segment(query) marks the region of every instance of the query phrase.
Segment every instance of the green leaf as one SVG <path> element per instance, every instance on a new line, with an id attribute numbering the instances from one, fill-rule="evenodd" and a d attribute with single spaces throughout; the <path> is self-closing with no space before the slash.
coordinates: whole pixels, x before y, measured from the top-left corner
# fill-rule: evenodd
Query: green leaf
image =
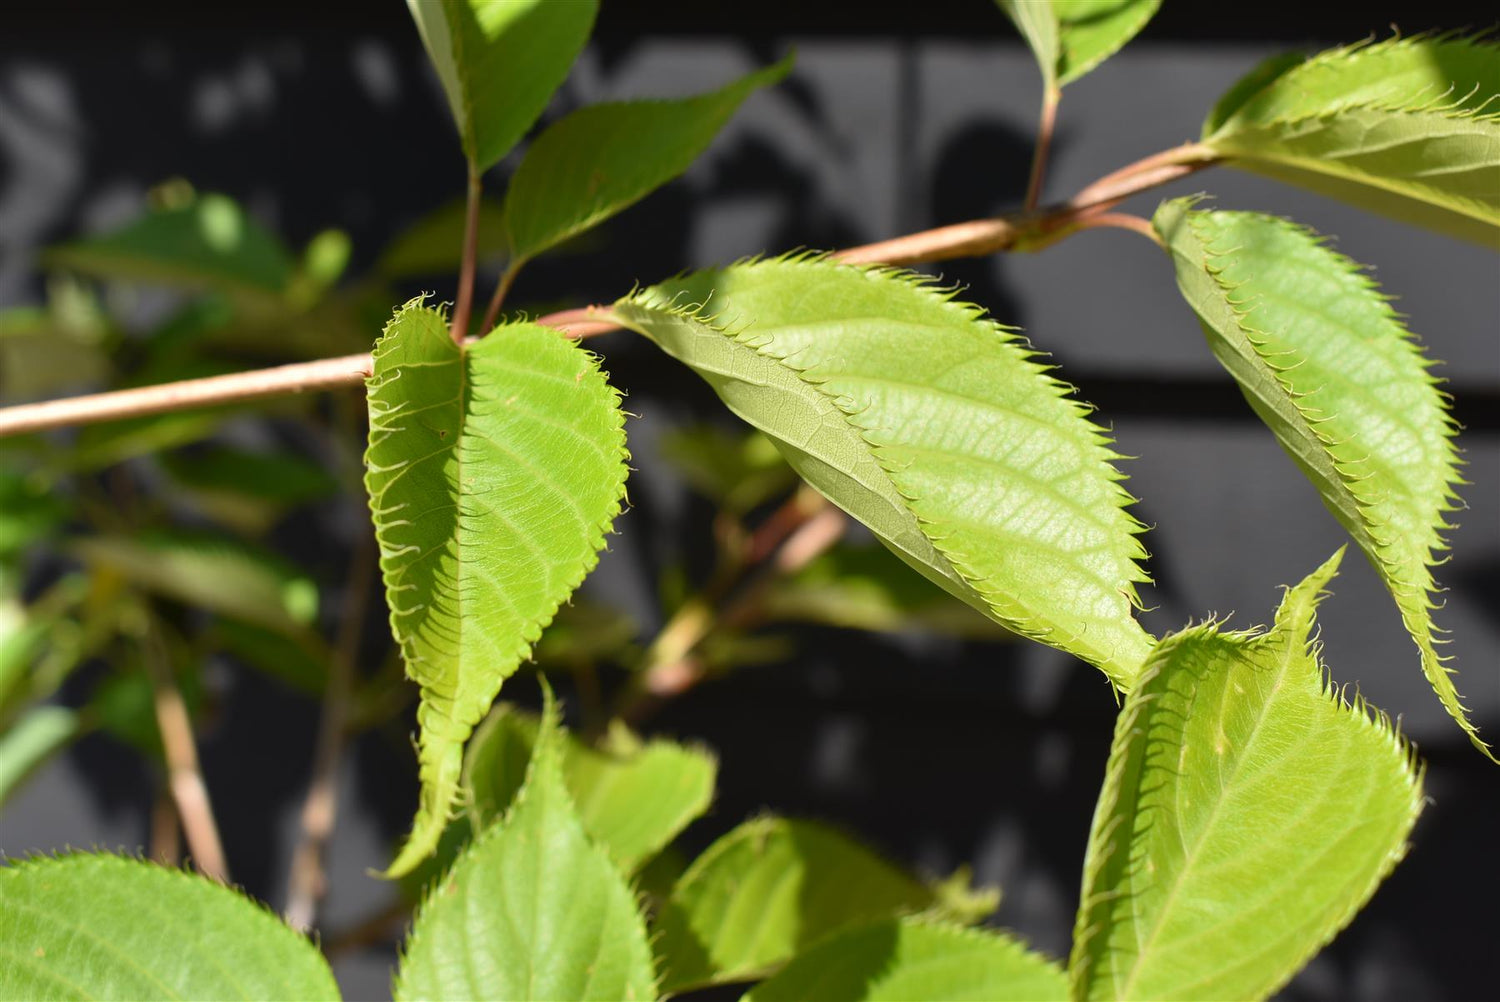
<path id="1" fill-rule="evenodd" d="M 376 272 L 388 278 L 403 278 L 453 273 L 459 269 L 466 219 L 466 201 L 461 198 L 446 203 L 409 226 L 387 244 L 375 266 Z M 506 255 L 507 245 L 502 203 L 482 198 L 479 205 L 476 247 L 476 261 L 481 264 L 497 262 Z"/>
<path id="2" fill-rule="evenodd" d="M 559 607 L 594 566 L 605 535 L 619 511 L 626 474 L 623 423 L 618 392 L 609 385 L 594 356 L 552 329 L 525 322 L 501 326 L 480 342 L 461 348 L 449 338 L 445 315 L 413 301 L 397 312 L 376 346 L 368 393 L 370 424 L 366 479 L 395 635 L 410 677 L 421 685 L 420 726 L 421 800 L 413 832 L 388 874 L 406 873 L 431 851 L 443 831 L 460 778 L 464 742 Z"/>
<path id="3" fill-rule="evenodd" d="M 662 849 L 693 820 L 705 814 L 712 800 L 717 770 L 716 759 L 706 751 L 663 740 L 644 742 L 617 725 L 602 748 L 596 749 L 568 736 L 562 747 L 565 782 L 581 822 L 592 841 L 605 850 L 623 872 L 630 873 Z M 538 728 L 537 719 L 510 706 L 498 707 L 472 737 L 465 766 L 464 786 L 470 797 L 470 816 L 477 829 L 484 828 L 509 808 L 523 777 Z"/>
<path id="4" fill-rule="evenodd" d="M 80 730 L 76 712 L 60 706 L 45 705 L 31 709 L 0 735 L 0 807 L 13 795 L 32 773 L 71 741 Z"/>
<path id="5" fill-rule="evenodd" d="M 779 973 L 745 994 L 743 1002 L 904 1002 L 918 998 L 927 1002 L 1064 1002 L 1068 997 L 1068 977 L 1058 965 L 1007 936 L 914 917 L 902 917 L 881 921 L 839 933 L 798 956 Z"/>
<path id="6" fill-rule="evenodd" d="M 762 604 L 768 619 L 811 622 L 839 627 L 882 632 L 926 631 L 945 635 L 997 641 L 1011 639 L 1014 635 L 922 577 L 914 575 L 885 548 L 873 545 L 840 545 L 807 564 L 793 576 L 773 582 Z"/>
<path id="7" fill-rule="evenodd" d="M 1213 351 L 1236 380 L 1251 405 L 1317 489 L 1323 501 L 1371 561 L 1394 598 L 1407 628 L 1420 651 L 1423 670 L 1447 709 L 1481 750 L 1487 751 L 1468 719 L 1447 667 L 1434 648 L 1432 563 L 1443 544 L 1444 514 L 1454 508 L 1457 476 L 1453 422 L 1426 359 L 1376 286 L 1355 263 L 1329 249 L 1320 236 L 1285 220 L 1251 213 L 1190 211 L 1188 201 L 1164 202 L 1154 220 L 1173 258 L 1180 290 L 1199 317 Z"/>
<path id="8" fill-rule="evenodd" d="M 1500 249 L 1500 85 L 1500 42 L 1452 35 L 1429 35 L 1333 49 L 1300 62 L 1286 56 L 1264 63 L 1227 93 L 1204 124 L 1203 144 L 1235 165 L 1408 221 Z"/>
<path id="9" fill-rule="evenodd" d="M 679 880 L 655 920 L 655 942 L 663 989 L 671 994 L 696 986 L 755 978 L 769 974 L 812 943 L 847 925 L 931 908 L 936 901 L 933 891 L 846 837 L 815 823 L 764 817 L 741 825 L 708 848 Z"/>
<path id="10" fill-rule="evenodd" d="M 870 527 L 894 552 L 941 586 L 1016 632 L 1067 651 L 1100 667 L 1117 685 L 1128 686 L 1152 642 L 1132 617 L 1136 583 L 1147 578 L 1136 562 L 1144 554 L 1107 438 L 1019 336 L 913 273 L 841 265 L 825 259 L 788 258 L 755 262 L 672 280 L 619 301 L 611 310 L 617 321 L 646 335 L 706 379 L 733 412 L 771 437 L 793 468 L 831 501 Z"/>
<path id="11" fill-rule="evenodd" d="M 75 539 L 68 548 L 91 567 L 108 569 L 136 586 L 171 599 L 291 635 L 303 634 L 317 619 L 318 589 L 311 580 L 279 558 L 230 538 L 190 532 L 158 532 L 135 537 L 103 536 Z"/>
<path id="12" fill-rule="evenodd" d="M 656 998 L 656 987 L 646 929 L 630 887 L 603 849 L 590 841 L 570 799 L 563 777 L 562 742 L 554 711 L 550 705 L 538 734 L 525 783 L 507 817 L 484 832 L 434 887 L 419 910 L 403 952 L 395 988 L 396 999 L 619 1000 Z"/>
<path id="13" fill-rule="evenodd" d="M 338 999 L 338 992 L 329 966 L 315 947 L 253 900 L 204 878 L 140 861 L 107 855 L 79 853 L 55 858 L 35 858 L 0 869 L 0 998 L 38 1000 L 113 999 Z"/>
<path id="14" fill-rule="evenodd" d="M 408 6 L 443 87 L 459 132 L 465 155 L 478 172 L 498 163 L 542 113 L 588 39 L 597 10 L 597 0 L 554 2 L 547 0 L 510 0 L 504 4 L 479 0 L 408 0 Z"/>
<path id="15" fill-rule="evenodd" d="M 1263 998 L 1276 991 L 1351 919 L 1401 857 L 1424 796 L 1411 752 L 1383 716 L 1371 716 L 1357 696 L 1352 707 L 1326 675 L 1310 636 L 1321 591 L 1336 572 L 1342 550 L 1285 596 L 1270 632 L 1222 632 L 1210 623 L 1162 639 L 1121 712 L 1086 855 L 1084 883 L 1070 967 L 1074 999 Z"/>
<path id="16" fill-rule="evenodd" d="M 1160 0 L 1049 0 L 997 0 L 1000 6 L 1012 19 L 1031 47 L 1042 69 L 1047 87 L 1061 86 L 1081 78 L 1121 48 L 1143 29 L 1160 7 Z"/>
<path id="17" fill-rule="evenodd" d="M 740 79 L 716 91 L 687 99 L 598 104 L 580 109 L 550 125 L 531 145 L 511 181 L 505 204 L 505 221 L 512 251 L 512 268 L 616 214 L 685 171 L 707 147 L 745 99 L 756 89 L 781 80 L 791 68 L 791 57 Z"/>
<path id="18" fill-rule="evenodd" d="M 275 237 L 252 220 L 237 203 L 224 195 L 206 194 L 184 206 L 154 211 L 112 233 L 53 247 L 43 253 L 44 264 L 106 279 L 136 281 L 188 289 L 211 289 L 258 299 L 282 294 L 294 269 L 289 253 Z"/>
<path id="19" fill-rule="evenodd" d="M 709 424 L 672 428 L 663 434 L 659 443 L 659 453 L 691 487 L 736 515 L 743 515 L 789 490 L 797 480 L 771 439 L 757 431 L 745 429 L 734 434 Z"/>

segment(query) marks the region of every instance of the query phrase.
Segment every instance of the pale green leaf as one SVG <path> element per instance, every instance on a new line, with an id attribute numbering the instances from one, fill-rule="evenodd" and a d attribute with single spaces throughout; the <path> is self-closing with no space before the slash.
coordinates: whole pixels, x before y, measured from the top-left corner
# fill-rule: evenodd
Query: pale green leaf
<path id="1" fill-rule="evenodd" d="M 539 730 L 525 783 L 507 816 L 480 835 L 428 894 L 416 917 L 403 952 L 395 990 L 396 999 L 606 1000 L 653 999 L 657 995 L 650 947 L 634 895 L 620 871 L 586 833 L 564 784 L 562 739 L 552 710 Z"/>
<path id="2" fill-rule="evenodd" d="M 0 998 L 42 1000 L 236 999 L 289 1000 L 338 999 L 339 993 L 327 963 L 315 947 L 257 903 L 206 878 L 132 859 L 83 853 L 53 858 L 37 858 L 0 868 Z"/>
<path id="3" fill-rule="evenodd" d="M 188 289 L 211 289 L 258 299 L 277 296 L 285 289 L 294 267 L 285 246 L 246 214 L 238 204 L 224 195 L 206 194 L 183 206 L 154 211 L 114 232 L 52 247 L 43 253 L 43 263 L 105 279 L 136 281 Z"/>
<path id="4" fill-rule="evenodd" d="M 886 545 L 933 581 L 1014 631 L 1077 655 L 1127 687 L 1152 643 L 1131 614 L 1143 553 L 1106 437 L 1065 385 L 1052 378 L 1025 341 L 921 277 L 898 271 L 841 265 L 825 259 L 775 259 L 698 273 L 645 290 L 617 303 L 611 312 L 622 324 L 645 334 L 708 381 L 733 412 L 771 437 L 793 468 L 829 499 L 869 526 Z"/>
<path id="5" fill-rule="evenodd" d="M 1068 997 L 1068 978 L 1060 966 L 1005 935 L 914 917 L 903 917 L 880 921 L 839 933 L 797 956 L 778 974 L 746 993 L 744 1002 L 907 1002 L 918 999 L 928 1002 L 1064 1002 Z"/>
<path id="6" fill-rule="evenodd" d="M 0 807 L 31 776 L 33 772 L 64 747 L 79 733 L 78 715 L 73 711 L 62 706 L 44 705 L 35 708 L 26 713 L 0 735 Z"/>
<path id="7" fill-rule="evenodd" d="M 1037 59 L 1047 87 L 1059 87 L 1082 77 L 1122 47 L 1141 31 L 1159 9 L 1160 0 L 996 0 L 1000 7 L 1013 21 L 1026 39 Z"/>
<path id="8" fill-rule="evenodd" d="M 1426 359 L 1387 301 L 1358 265 L 1329 249 L 1318 235 L 1285 220 L 1251 213 L 1191 211 L 1188 201 L 1171 201 L 1159 208 L 1155 222 L 1173 258 L 1180 290 L 1199 317 L 1214 353 L 1235 378 L 1245 396 L 1381 575 L 1421 653 L 1422 668 L 1447 709 L 1481 750 L 1487 750 L 1469 721 L 1444 661 L 1434 646 L 1432 563 L 1443 546 L 1444 514 L 1455 506 L 1456 463 L 1453 422 Z"/>
<path id="9" fill-rule="evenodd" d="M 685 171 L 706 148 L 746 98 L 757 89 L 782 79 L 790 69 L 791 57 L 713 92 L 685 99 L 596 104 L 578 110 L 550 125 L 530 146 L 511 181 L 505 204 L 505 221 L 511 247 L 513 267 L 611 217 Z"/>
<path id="10" fill-rule="evenodd" d="M 1263 63 L 1219 102 L 1203 127 L 1203 145 L 1234 164 L 1405 220 L 1500 249 L 1500 45 L 1493 40 L 1446 35 L 1403 38 L 1330 50 L 1303 61 L 1285 57 Z"/>
<path id="11" fill-rule="evenodd" d="M 1270 632 L 1221 632 L 1209 623 L 1162 639 L 1121 711 L 1086 856 L 1084 883 L 1069 970 L 1076 999 L 1257 999 L 1275 992 L 1351 919 L 1402 855 L 1424 797 L 1410 750 L 1383 716 L 1372 716 L 1357 698 L 1352 707 L 1325 673 L 1310 635 L 1320 594 L 1335 572 L 1342 550 L 1285 596 Z"/>
<path id="12" fill-rule="evenodd" d="M 406 0 L 446 94 L 467 159 L 480 171 L 487 170 L 504 156 L 539 117 L 587 41 L 597 12 L 597 0 L 506 0 Z"/>
<path id="13" fill-rule="evenodd" d="M 477 343 L 461 348 L 449 338 L 445 316 L 414 301 L 399 310 L 376 345 L 369 388 L 370 430 L 366 485 L 370 496 L 393 630 L 410 676 L 421 686 L 420 725 L 421 801 L 413 832 L 389 874 L 406 873 L 431 851 L 442 831 L 460 780 L 464 742 L 554 614 L 594 565 L 605 534 L 619 510 L 626 472 L 622 410 L 595 357 L 553 329 L 527 323 L 503 325 Z"/>
<path id="14" fill-rule="evenodd" d="M 717 771 L 716 759 L 706 751 L 658 739 L 645 742 L 618 727 L 601 748 L 594 748 L 568 736 L 563 743 L 564 779 L 586 833 L 628 874 L 661 850 L 693 820 L 705 814 L 712 800 Z M 485 827 L 509 808 L 527 764 L 538 727 L 536 719 L 512 707 L 498 707 L 472 737 L 465 765 L 464 785 L 469 797 L 471 819 L 479 829 Z"/>
<path id="15" fill-rule="evenodd" d="M 997 5 L 1013 22 L 1033 52 L 1043 76 L 1044 86 L 1049 91 L 1058 88 L 1057 69 L 1061 52 L 1060 27 L 1052 0 L 996 0 Z"/>
<path id="16" fill-rule="evenodd" d="M 189 532 L 158 532 L 134 537 L 104 536 L 81 538 L 69 542 L 69 549 L 90 566 L 111 571 L 137 587 L 192 606 L 216 612 L 294 636 L 307 630 L 317 617 L 318 595 L 316 584 L 280 558 L 230 538 Z"/>
<path id="17" fill-rule="evenodd" d="M 810 822 L 766 817 L 745 823 L 714 843 L 689 867 L 656 917 L 654 933 L 663 990 L 677 992 L 690 987 L 766 976 L 814 942 L 845 926 L 931 908 L 936 900 L 932 890 L 839 833 Z"/>

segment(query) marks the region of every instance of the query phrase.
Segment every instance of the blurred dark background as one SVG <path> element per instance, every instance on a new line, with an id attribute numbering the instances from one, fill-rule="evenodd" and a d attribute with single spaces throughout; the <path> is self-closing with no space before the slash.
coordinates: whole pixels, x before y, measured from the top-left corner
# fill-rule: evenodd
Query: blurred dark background
<path id="1" fill-rule="evenodd" d="M 329 225 L 351 234 L 358 275 L 396 232 L 462 192 L 462 167 L 451 124 L 403 5 L 263 4 L 247 9 L 37 3 L 9 10 L 0 43 L 0 307 L 39 300 L 38 247 L 115 226 L 140 212 L 148 189 L 173 175 L 236 198 L 296 247 Z M 1030 56 L 988 0 L 936 0 L 911 8 L 778 2 L 746 6 L 606 0 L 596 36 L 551 113 L 608 98 L 700 92 L 797 47 L 798 64 L 787 84 L 753 98 L 690 174 L 609 224 L 595 243 L 530 267 L 515 290 L 515 306 L 608 301 L 640 282 L 765 250 L 839 247 L 1014 208 L 1024 188 L 1040 86 Z M 998 919 L 1055 956 L 1066 956 L 1087 831 L 1116 705 L 1098 673 L 1042 647 L 806 629 L 796 658 L 703 685 L 654 716 L 648 729 L 705 742 L 722 757 L 718 803 L 686 836 L 697 849 L 759 809 L 818 817 L 851 830 L 908 865 L 939 874 L 967 861 L 1005 893 Z M 1152 555 L 1146 626 L 1159 633 L 1215 611 L 1239 627 L 1268 620 L 1281 585 L 1298 580 L 1344 541 L 1341 531 L 1214 362 L 1160 255 L 1133 234 L 1096 230 L 1037 255 L 955 262 L 940 269 L 1004 322 L 1023 326 L 1115 430 Z M 1410 855 L 1364 913 L 1285 992 L 1292 999 L 1458 999 L 1494 996 L 1499 893 L 1497 775 L 1438 707 L 1388 597 L 1365 562 L 1351 555 L 1321 618 L 1331 674 L 1399 718 L 1427 761 L 1430 799 Z M 1480 732 L 1500 739 L 1500 278 L 1493 254 L 1252 177 L 1215 169 L 1129 205 L 1147 216 L 1160 196 L 1207 190 L 1225 207 L 1278 212 L 1338 236 L 1341 251 L 1371 265 L 1452 382 L 1468 466 L 1440 621 Z M 1110 169 L 1194 136 L 1213 99 L 1264 55 L 1386 34 L 1489 24 L 1494 8 L 1478 3 L 1303 4 L 1294 16 L 1173 0 L 1128 50 L 1065 92 L 1047 195 L 1060 199 Z M 711 509 L 668 474 L 654 452 L 666 428 L 719 414 L 711 394 L 648 345 L 620 333 L 593 343 L 630 397 L 631 504 L 589 589 L 654 628 L 658 574 L 676 564 L 701 577 Z M 231 665 L 228 711 L 201 743 L 235 878 L 277 907 L 316 725 L 316 705 Z M 148 775 L 101 736 L 79 744 L 0 814 L 0 849 L 11 855 L 68 845 L 136 849 L 147 841 Z M 388 900 L 391 889 L 367 877 L 411 818 L 415 769 L 406 748 L 371 737 L 348 760 L 326 926 L 348 926 Z M 343 957 L 337 970 L 351 998 L 386 993 L 392 943 Z M 348 543 L 365 528 L 340 507 L 305 538 L 333 586 Z M 507 690 L 522 701 L 536 698 L 529 680 Z"/>

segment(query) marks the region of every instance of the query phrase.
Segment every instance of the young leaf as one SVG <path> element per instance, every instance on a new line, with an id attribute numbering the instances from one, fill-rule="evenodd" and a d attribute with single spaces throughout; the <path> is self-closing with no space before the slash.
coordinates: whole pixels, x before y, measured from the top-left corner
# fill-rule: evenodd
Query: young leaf
<path id="1" fill-rule="evenodd" d="M 717 91 L 686 99 L 599 104 L 579 109 L 551 125 L 532 143 L 510 183 L 505 204 L 505 222 L 512 252 L 512 267 L 614 215 L 682 173 L 702 153 L 748 95 L 760 87 L 782 80 L 791 67 L 791 56 L 781 62 L 729 84 Z"/>
<path id="2" fill-rule="evenodd" d="M 709 752 L 663 740 L 641 741 L 629 732 L 616 730 L 603 749 L 596 749 L 568 736 L 563 743 L 564 778 L 580 820 L 592 840 L 605 849 L 623 872 L 629 873 L 666 846 L 683 828 L 706 812 L 712 800 L 718 764 Z M 497 710 L 474 734 L 465 763 L 464 785 L 470 796 L 470 814 L 475 826 L 482 829 L 509 807 L 527 764 L 538 726 L 536 719 L 509 706 Z"/>
<path id="3" fill-rule="evenodd" d="M 505 4 L 480 0 L 407 0 L 408 6 L 446 94 L 467 158 L 477 171 L 487 170 L 504 156 L 539 117 L 587 41 L 597 12 L 597 0 L 508 0 Z"/>
<path id="4" fill-rule="evenodd" d="M 656 998 L 656 987 L 646 929 L 629 885 L 603 850 L 588 839 L 564 785 L 562 739 L 551 703 L 538 732 L 525 783 L 507 817 L 480 835 L 428 895 L 416 917 L 402 957 L 395 990 L 396 999 L 619 1000 Z"/>
<path id="5" fill-rule="evenodd" d="M 292 258 L 278 240 L 249 217 L 237 203 L 223 195 L 207 194 L 184 206 L 154 211 L 112 233 L 52 247 L 42 255 L 46 264 L 106 279 L 122 279 L 190 289 L 211 289 L 258 299 L 281 294 L 292 274 Z"/>
<path id="6" fill-rule="evenodd" d="M 35 858 L 0 869 L 0 998 L 37 1000 L 114 999 L 338 999 L 338 991 L 329 967 L 317 949 L 260 905 L 226 887 L 188 873 L 117 856 L 81 853 L 54 858 Z"/>
<path id="7" fill-rule="evenodd" d="M 1245 396 L 1381 575 L 1420 651 L 1423 670 L 1445 706 L 1477 746 L 1488 753 L 1471 724 L 1432 636 L 1433 552 L 1443 549 L 1444 513 L 1453 508 L 1458 477 L 1453 443 L 1454 425 L 1425 358 L 1384 297 L 1356 264 L 1329 249 L 1318 235 L 1285 220 L 1251 213 L 1191 211 L 1187 201 L 1164 202 L 1154 220 L 1174 260 L 1179 288 L 1200 319 L 1214 353 L 1235 378 Z"/>
<path id="8" fill-rule="evenodd" d="M 745 994 L 742 1002 L 800 1002 L 814 998 L 822 1002 L 902 1002 L 914 999 L 938 1002 L 1064 1002 L 1068 997 L 1068 977 L 1058 965 L 1005 935 L 938 922 L 921 916 L 886 919 L 836 934 L 794 958 L 782 971 Z"/>
<path id="9" fill-rule="evenodd" d="M 1395 217 L 1493 247 L 1500 247 L 1500 68 L 1500 42 L 1446 35 L 1400 38 L 1330 50 L 1303 61 L 1284 57 L 1264 63 L 1223 97 L 1205 123 L 1202 143 L 1237 166 L 1286 181 Z"/>
<path id="10" fill-rule="evenodd" d="M 641 332 L 704 377 L 734 413 L 771 437 L 791 465 L 822 494 L 870 527 L 887 546 L 935 582 L 1017 633 L 1051 644 L 1100 667 L 1117 685 L 1128 686 L 1152 642 L 1131 615 L 1143 553 L 1106 437 L 1018 336 L 915 274 L 794 257 L 749 263 L 666 282 L 617 302 L 611 311 L 621 324 Z"/>
<path id="11" fill-rule="evenodd" d="M 79 728 L 78 714 L 62 706 L 44 705 L 30 710 L 0 735 L 0 807 L 4 804 L 35 771 L 77 735 Z"/>
<path id="12" fill-rule="evenodd" d="M 1160 0 L 997 0 L 998 4 L 1017 26 L 1036 56 L 1047 88 L 1059 87 L 1082 77 L 1122 47 L 1141 31 L 1159 9 Z"/>
<path id="13" fill-rule="evenodd" d="M 847 925 L 931 908 L 936 903 L 933 891 L 846 837 L 812 822 L 765 818 L 745 823 L 717 841 L 689 867 L 656 918 L 656 947 L 663 990 L 674 993 L 692 987 L 764 976 L 817 940 Z"/>
<path id="14" fill-rule="evenodd" d="M 1084 882 L 1069 970 L 1075 999 L 1264 998 L 1277 990 L 1358 911 L 1402 855 L 1424 797 L 1410 751 L 1383 716 L 1372 717 L 1358 698 L 1351 707 L 1327 677 L 1310 636 L 1321 591 L 1336 572 L 1342 550 L 1285 596 L 1270 632 L 1223 633 L 1208 623 L 1162 639 L 1121 711 L 1086 856 Z"/>
<path id="15" fill-rule="evenodd" d="M 464 742 L 553 615 L 596 563 L 604 535 L 619 512 L 626 472 L 623 425 L 618 393 L 608 384 L 594 357 L 554 330 L 527 323 L 503 325 L 475 345 L 460 348 L 447 334 L 445 315 L 413 301 L 398 311 L 375 348 L 369 391 L 370 430 L 366 478 L 393 628 L 410 676 L 421 685 L 421 802 L 412 834 L 388 874 L 404 874 L 431 851 L 442 831 L 460 778 Z"/>

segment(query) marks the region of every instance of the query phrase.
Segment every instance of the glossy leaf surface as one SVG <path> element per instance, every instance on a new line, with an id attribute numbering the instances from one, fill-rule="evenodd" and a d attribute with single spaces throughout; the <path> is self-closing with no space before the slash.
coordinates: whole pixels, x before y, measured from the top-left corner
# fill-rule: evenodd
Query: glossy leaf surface
<path id="1" fill-rule="evenodd" d="M 733 412 L 771 437 L 791 465 L 817 490 L 870 527 L 887 546 L 929 578 L 1010 629 L 1079 656 L 1127 687 L 1151 643 L 1134 619 L 1135 584 L 1146 577 L 1136 561 L 1144 555 L 1107 439 L 1065 385 L 1052 378 L 1023 339 L 916 275 L 795 258 L 748 263 L 663 283 L 619 302 L 611 310 L 621 323 L 645 334 L 708 381 Z"/>
<path id="2" fill-rule="evenodd" d="M 1376 286 L 1357 264 L 1329 249 L 1321 237 L 1286 220 L 1250 213 L 1193 211 L 1181 200 L 1163 204 L 1155 220 L 1172 256 L 1181 291 L 1198 316 L 1212 349 L 1250 402 L 1380 574 L 1420 652 L 1422 668 L 1448 711 L 1483 751 L 1442 658 L 1434 647 L 1432 563 L 1443 546 L 1444 514 L 1455 506 L 1456 460 L 1452 438 L 1456 430 L 1427 359 Z"/>
<path id="3" fill-rule="evenodd" d="M 1263 998 L 1276 991 L 1351 919 L 1403 854 L 1423 797 L 1411 752 L 1384 717 L 1372 716 L 1359 700 L 1351 706 L 1325 672 L 1310 634 L 1321 591 L 1335 573 L 1340 553 L 1288 593 L 1269 632 L 1224 632 L 1209 623 L 1163 639 L 1120 713 L 1086 857 L 1084 884 L 1069 967 L 1074 999 Z"/>
<path id="4" fill-rule="evenodd" d="M 481 172 L 499 162 L 543 112 L 588 39 L 597 10 L 597 0 L 508 0 L 502 3 L 485 0 L 408 0 L 408 7 L 448 99 L 466 157 Z"/>
<path id="5" fill-rule="evenodd" d="M 1005 935 L 948 924 L 919 916 L 883 920 L 836 934 L 797 956 L 780 972 L 747 993 L 743 1002 L 905 1002 L 919 998 L 927 1002 L 1064 1002 L 1068 997 L 1068 978 L 1060 966 Z"/>
<path id="6" fill-rule="evenodd" d="M 505 202 L 505 222 L 515 263 L 526 260 L 604 221 L 682 173 L 705 149 L 751 92 L 782 79 L 790 68 L 790 58 L 709 93 L 679 100 L 646 100 L 592 105 L 573 112 L 548 127 L 528 149 L 511 182 Z"/>
<path id="7" fill-rule="evenodd" d="M 1408 221 L 1500 249 L 1500 43 L 1446 34 L 1399 39 L 1326 51 L 1304 61 L 1282 56 L 1263 64 L 1227 93 L 1205 123 L 1202 143 L 1234 164 Z"/>
<path id="8" fill-rule="evenodd" d="M 389 873 L 406 873 L 431 851 L 441 834 L 460 780 L 464 743 L 555 612 L 597 562 L 597 553 L 620 507 L 626 471 L 622 411 L 594 356 L 552 329 L 524 323 L 502 325 L 483 340 L 462 348 L 449 339 L 445 316 L 414 301 L 398 312 L 376 346 L 369 388 L 370 428 L 366 478 L 394 635 L 400 646 L 408 675 L 419 684 L 421 802 L 412 835 Z"/>
<path id="9" fill-rule="evenodd" d="M 508 815 L 478 837 L 428 895 L 417 914 L 402 957 L 395 993 L 397 999 L 602 1000 L 606 1002 L 655 999 L 656 988 L 645 926 L 631 888 L 603 849 L 588 839 L 563 780 L 561 737 L 554 717 L 548 717 L 539 731 L 524 785 Z"/>
<path id="10" fill-rule="evenodd" d="M 675 992 L 692 986 L 747 979 L 768 974 L 816 940 L 844 926 L 929 908 L 937 901 L 933 891 L 846 837 L 813 822 L 766 818 L 744 823 L 708 848 L 679 879 L 655 920 L 655 943 L 664 990 Z"/>
<path id="11" fill-rule="evenodd" d="M 240 999 L 336 999 L 340 996 L 327 963 L 312 943 L 283 924 L 261 905 L 206 878 L 132 859 L 83 853 L 53 858 L 36 858 L 0 869 L 0 998 L 33 1000 Z"/>

